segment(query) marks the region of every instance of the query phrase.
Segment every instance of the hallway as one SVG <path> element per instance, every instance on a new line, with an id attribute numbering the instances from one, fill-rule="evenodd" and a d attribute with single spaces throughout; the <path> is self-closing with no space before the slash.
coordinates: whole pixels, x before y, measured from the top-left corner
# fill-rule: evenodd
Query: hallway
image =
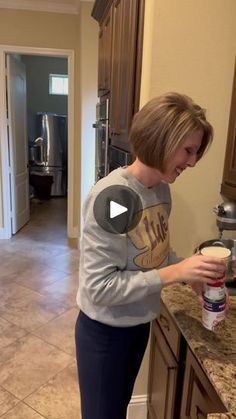
<path id="1" fill-rule="evenodd" d="M 78 250 L 69 246 L 66 235 L 66 200 L 62 198 L 53 198 L 47 201 L 34 200 L 31 209 L 31 220 L 23 229 L 10 240 L 0 240 L 0 350 L 0 417 L 4 419 L 79 419 L 79 396 L 76 371 L 74 339 L 74 325 L 78 310 L 75 299 L 78 283 Z"/>

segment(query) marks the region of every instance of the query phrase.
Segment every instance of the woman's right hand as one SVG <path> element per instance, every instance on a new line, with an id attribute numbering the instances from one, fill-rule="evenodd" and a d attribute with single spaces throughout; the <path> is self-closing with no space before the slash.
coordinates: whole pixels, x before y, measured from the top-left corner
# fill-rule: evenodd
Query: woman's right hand
<path id="1" fill-rule="evenodd" d="M 208 282 L 212 282 L 223 277 L 226 270 L 226 266 L 223 260 L 219 258 L 210 256 L 206 256 L 195 254 L 185 259 L 178 263 L 162 268 L 158 270 L 161 281 L 164 286 L 175 283 L 181 282 L 185 282 L 189 284 L 196 282 L 204 283 Z"/>

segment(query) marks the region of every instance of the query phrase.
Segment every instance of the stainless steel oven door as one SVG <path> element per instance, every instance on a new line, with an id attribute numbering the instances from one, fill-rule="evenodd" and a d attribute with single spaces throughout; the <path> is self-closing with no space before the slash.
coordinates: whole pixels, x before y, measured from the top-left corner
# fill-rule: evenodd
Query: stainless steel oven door
<path id="1" fill-rule="evenodd" d="M 126 166 L 132 163 L 133 159 L 132 155 L 131 153 L 113 146 L 111 145 L 109 145 L 109 154 L 108 152 L 109 158 L 109 162 L 108 166 L 109 172 L 119 167 Z"/>
<path id="2" fill-rule="evenodd" d="M 95 139 L 96 143 L 95 150 L 95 178 L 96 182 L 100 179 L 108 174 L 108 132 L 107 123 L 106 123 L 99 121 L 93 125 L 95 128 L 96 137 Z"/>
<path id="3" fill-rule="evenodd" d="M 108 157 L 109 135 L 109 123 L 108 119 L 109 105 L 109 100 L 108 99 L 97 104 L 96 114 L 97 116 L 97 121 L 93 126 L 95 129 L 95 181 L 97 181 L 105 176 L 109 173 L 108 164 Z"/>

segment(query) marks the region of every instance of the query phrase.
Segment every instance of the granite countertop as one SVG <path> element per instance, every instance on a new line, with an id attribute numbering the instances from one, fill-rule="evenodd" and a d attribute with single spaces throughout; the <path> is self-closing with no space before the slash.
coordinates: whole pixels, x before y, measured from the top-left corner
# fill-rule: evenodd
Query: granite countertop
<path id="1" fill-rule="evenodd" d="M 190 348 L 196 357 L 229 413 L 221 414 L 209 414 L 206 419 L 217 419 L 236 418 L 236 296 L 229 297 L 230 305 L 225 320 L 218 324 L 216 328 L 213 332 L 204 328 L 201 322 L 201 308 L 196 295 L 189 286 L 181 285 L 173 285 L 164 288 L 162 291 L 162 299 L 168 310 L 173 317 L 185 338 Z"/>

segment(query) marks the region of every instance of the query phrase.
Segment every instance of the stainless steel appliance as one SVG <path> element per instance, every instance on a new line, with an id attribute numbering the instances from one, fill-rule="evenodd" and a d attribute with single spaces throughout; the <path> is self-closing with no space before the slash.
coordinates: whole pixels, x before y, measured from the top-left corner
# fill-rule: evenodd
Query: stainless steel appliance
<path id="1" fill-rule="evenodd" d="M 101 98 L 99 102 L 96 107 L 96 122 L 92 125 L 96 129 L 95 142 L 96 140 L 95 153 L 95 180 L 96 182 L 118 167 L 126 165 L 132 163 L 132 154 L 115 146 L 110 144 L 109 133 L 109 98 Z"/>
<path id="2" fill-rule="evenodd" d="M 224 230 L 236 230 L 236 202 L 232 201 L 226 201 L 228 202 L 224 202 L 217 206 L 213 208 L 213 210 L 216 215 L 216 222 L 220 232 L 220 236 L 222 236 Z"/>
<path id="3" fill-rule="evenodd" d="M 108 166 L 108 156 L 109 134 L 109 123 L 108 119 L 109 115 L 109 99 L 105 99 L 100 101 L 96 106 L 96 122 L 92 125 L 95 129 L 95 180 L 96 182 L 100 179 L 107 175 L 109 171 Z"/>
<path id="4" fill-rule="evenodd" d="M 109 172 L 121 166 L 125 166 L 130 164 L 132 161 L 132 154 L 124 150 L 118 148 L 111 145 L 110 144 L 108 150 L 109 162 Z"/>
<path id="5" fill-rule="evenodd" d="M 230 294 L 236 293 L 236 202 L 234 201 L 226 201 L 214 207 L 213 210 L 216 215 L 216 223 L 219 230 L 219 240 L 215 240 L 216 246 L 220 241 L 223 245 L 231 250 L 231 271 L 228 280 L 226 284 L 228 288 L 231 288 Z M 229 231 L 230 235 L 235 238 L 223 238 L 224 231 Z M 235 231 L 235 236 L 233 235 Z"/>
<path id="6" fill-rule="evenodd" d="M 36 138 L 31 143 L 29 153 L 30 157 L 29 158 L 30 175 L 30 179 L 35 182 L 37 176 L 45 176 L 51 177 L 52 181 L 51 192 L 51 196 L 65 196 L 67 192 L 67 117 L 65 116 L 48 113 L 38 113 L 36 116 Z"/>

